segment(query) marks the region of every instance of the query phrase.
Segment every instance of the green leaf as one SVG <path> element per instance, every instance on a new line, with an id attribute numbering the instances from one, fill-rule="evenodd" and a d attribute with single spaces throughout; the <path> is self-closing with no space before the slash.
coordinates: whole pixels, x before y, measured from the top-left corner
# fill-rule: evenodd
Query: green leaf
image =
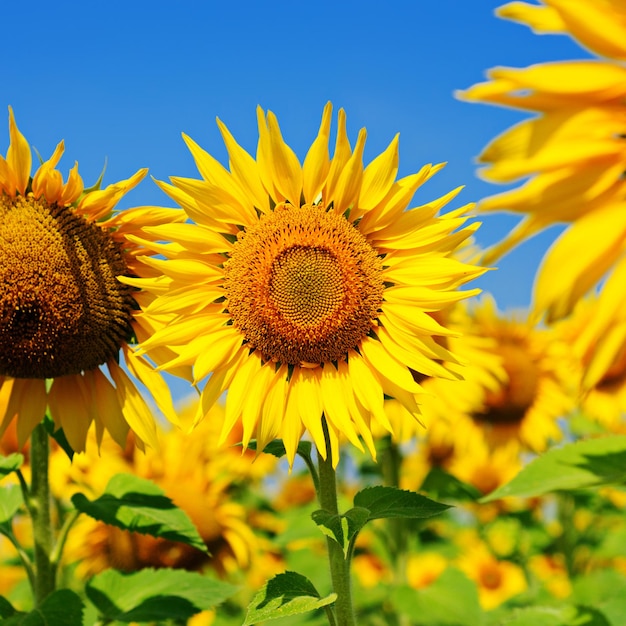
<path id="1" fill-rule="evenodd" d="M 186 620 L 198 612 L 212 608 L 234 594 L 237 588 L 227 583 L 214 580 L 198 573 L 169 569 L 154 569 L 148 568 L 134 573 L 125 573 L 110 569 L 95 576 L 87 583 L 85 590 L 88 597 L 105 619 L 126 622 L 143 622 L 169 620 Z"/>
<path id="2" fill-rule="evenodd" d="M 7 456 L 0 456 L 0 477 L 3 477 L 17 470 L 24 463 L 24 458 L 22 454 L 18 453 L 13 453 Z"/>
<path id="3" fill-rule="evenodd" d="M 0 524 L 2 524 L 10 521 L 23 504 L 23 498 L 21 488 L 17 485 L 9 485 L 0 489 Z"/>
<path id="4" fill-rule="evenodd" d="M 83 604 L 79 596 L 71 590 L 61 589 L 50 594 L 39 607 L 28 613 L 15 612 L 9 617 L 2 620 L 2 626 L 80 626 L 83 621 Z"/>
<path id="5" fill-rule="evenodd" d="M 626 481 L 626 435 L 615 435 L 567 444 L 559 448 L 555 448 L 535 459 L 522 469 L 514 479 L 482 499 L 481 502 L 493 501 L 506 496 L 533 497 L 553 491 L 578 489 L 622 482 Z"/>
<path id="6" fill-rule="evenodd" d="M 74 452 L 66 437 L 62 428 L 55 430 L 55 424 L 52 418 L 48 415 L 46 415 L 43 422 L 45 428 L 50 437 L 52 437 L 65 453 L 71 462 L 73 460 Z"/>
<path id="7" fill-rule="evenodd" d="M 478 499 L 481 495 L 480 491 L 473 486 L 463 482 L 439 467 L 434 467 L 429 471 L 420 488 L 420 491 L 424 491 L 436 498 L 447 498 L 455 500 L 474 501 Z"/>
<path id="8" fill-rule="evenodd" d="M 511 612 L 510 618 L 505 618 L 498 623 L 504 626 L 614 626 L 600 612 L 593 608 L 577 606 L 564 606 L 560 607 L 528 607 L 517 609 Z"/>
<path id="9" fill-rule="evenodd" d="M 626 624 L 626 576 L 614 570 L 608 569 L 603 569 L 590 572 L 574 580 L 571 597 L 580 605 L 591 606 L 602 612 L 611 624 Z"/>
<path id="10" fill-rule="evenodd" d="M 417 493 L 392 487 L 375 486 L 364 489 L 356 494 L 354 498 L 355 507 L 367 509 L 369 513 L 368 520 L 387 518 L 427 518 L 441 513 L 451 507 L 447 505 L 433 501 Z"/>
<path id="11" fill-rule="evenodd" d="M 16 612 L 15 608 L 11 604 L 7 599 L 0 595 L 0 618 L 6 618 L 15 614 Z"/>
<path id="12" fill-rule="evenodd" d="M 477 586 L 458 570 L 451 568 L 442 573 L 435 581 L 428 586 L 418 590 L 408 587 L 399 587 L 392 592 L 392 603 L 400 613 L 410 618 L 411 623 L 428 624 L 437 624 L 437 626 L 456 626 L 463 624 L 478 626 L 482 623 L 483 615 L 479 603 Z"/>
<path id="13" fill-rule="evenodd" d="M 312 611 L 321 608 L 334 602 L 337 596 L 333 593 L 322 599 L 314 586 L 307 578 L 295 572 L 288 571 L 269 580 L 260 591 L 256 593 L 249 606 L 243 626 L 250 626 L 265 620 L 271 620 Z"/>
<path id="14" fill-rule="evenodd" d="M 98 520 L 123 529 L 187 544 L 207 553 L 207 549 L 197 530 L 186 513 L 175 505 L 158 486 L 148 480 L 129 474 L 116 474 L 109 482 L 103 495 L 92 501 L 80 492 L 71 497 L 76 509 Z"/>
<path id="15" fill-rule="evenodd" d="M 286 449 L 282 440 L 280 439 L 276 439 L 271 442 L 263 449 L 262 453 L 270 454 L 278 458 L 281 458 L 286 455 Z M 312 449 L 312 444 L 308 441 L 300 441 L 296 451 L 301 457 L 310 458 Z M 249 442 L 248 447 L 253 450 L 257 450 L 257 442 L 254 440 Z"/>
<path id="16" fill-rule="evenodd" d="M 345 554 L 347 550 L 348 544 L 347 536 L 348 528 L 347 520 L 343 516 L 336 514 L 332 514 L 324 510 L 316 510 L 311 515 L 313 520 L 324 534 L 334 540 L 341 547 Z"/>

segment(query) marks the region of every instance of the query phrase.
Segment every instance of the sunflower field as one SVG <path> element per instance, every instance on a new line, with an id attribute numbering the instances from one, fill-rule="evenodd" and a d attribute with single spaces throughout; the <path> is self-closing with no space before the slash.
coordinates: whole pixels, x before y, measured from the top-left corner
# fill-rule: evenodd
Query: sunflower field
<path id="1" fill-rule="evenodd" d="M 0 624 L 8 626 L 96 626 L 130 624 L 210 626 L 625 626 L 626 616 L 626 0 L 539 0 L 508 2 L 496 15 L 538 35 L 566 35 L 579 58 L 489 69 L 486 80 L 454 93 L 462 108 L 514 109 L 519 118 L 476 151 L 482 180 L 507 187 L 470 203 L 460 187 L 430 193 L 446 163 L 417 163 L 409 151 L 401 153 L 398 133 L 371 156 L 366 128 L 352 134 L 345 109 L 324 100 L 305 150 L 291 146 L 274 112 L 257 105 L 254 150 L 237 138 L 237 111 L 216 125 L 220 146 L 181 134 L 195 175 L 148 175 L 145 167 L 119 182 L 105 183 L 105 171 L 90 185 L 76 162 L 65 176 L 60 169 L 64 140 L 43 157 L 22 132 L 20 107 L 8 106 L 8 145 L 0 161 Z M 523 260 L 534 281 L 528 307 L 504 307 L 482 282 L 510 255 L 557 225 L 560 229 L 539 261 Z M 506 212 L 517 220 L 497 241 L 482 246 L 480 230 Z M 160 194 L 161 202 L 122 206 L 149 184 Z M 276 37 L 272 45 L 290 48 L 290 37 Z M 503 278 L 513 292 L 518 277 Z M 376 114 L 367 127 L 375 138 Z"/>

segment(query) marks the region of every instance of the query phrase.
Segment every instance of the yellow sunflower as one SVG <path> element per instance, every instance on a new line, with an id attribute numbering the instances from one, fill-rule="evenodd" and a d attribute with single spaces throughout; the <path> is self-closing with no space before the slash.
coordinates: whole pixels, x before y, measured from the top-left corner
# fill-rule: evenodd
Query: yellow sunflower
<path id="1" fill-rule="evenodd" d="M 136 258 L 151 253 L 130 240 L 143 226 L 169 223 L 179 218 L 178 211 L 146 207 L 113 214 L 113 208 L 122 197 L 145 177 L 145 168 L 128 179 L 101 189 L 85 189 L 75 163 L 65 183 L 56 167 L 65 149 L 61 141 L 48 161 L 42 162 L 31 179 L 31 149 L 16 125 L 13 113 L 9 108 L 10 145 L 6 157 L 0 156 L 0 409 L 0 436 L 17 417 L 17 438 L 20 448 L 48 409 L 57 427 L 62 427 L 73 450 L 83 451 L 90 423 L 95 422 L 99 440 L 107 429 L 118 443 L 124 446 L 129 427 L 136 433 L 139 445 L 156 445 L 156 432 L 151 411 L 120 362 L 121 355 L 129 371 L 150 390 L 163 413 L 174 416 L 168 390 L 161 378 L 131 347 L 133 337 L 147 334 L 137 323 L 137 292 L 117 280 L 120 275 L 149 275 Z"/>
<path id="2" fill-rule="evenodd" d="M 506 184 L 527 179 L 521 186 L 486 199 L 479 206 L 484 211 L 513 211 L 525 216 L 518 226 L 485 257 L 488 264 L 528 237 L 555 223 L 571 223 L 545 256 L 535 283 L 535 307 L 553 319 L 567 315 L 580 297 L 589 290 L 616 264 L 626 264 L 626 180 L 623 175 L 626 167 L 626 5 L 620 0 L 545 0 L 540 6 L 514 1 L 498 9 L 499 16 L 522 22 L 537 31 L 568 34 L 584 46 L 606 59 L 590 59 L 539 64 L 524 69 L 496 68 L 489 72 L 490 81 L 478 84 L 459 94 L 462 99 L 517 108 L 534 113 L 533 117 L 514 126 L 491 142 L 478 159 L 487 166 L 480 173 L 489 181 Z"/>
<path id="3" fill-rule="evenodd" d="M 141 344 L 165 368 L 193 365 L 196 383 L 210 375 L 202 391 L 201 419 L 224 391 L 228 390 L 223 437 L 238 423 L 242 423 L 244 446 L 255 436 L 261 449 L 274 438 L 282 437 L 292 463 L 300 438 L 306 429 L 323 456 L 327 456 L 322 414 L 327 422 L 333 463 L 337 464 L 340 437 L 375 454 L 370 424 L 375 421 L 388 431 L 392 430 L 383 407 L 385 397 L 394 397 L 416 416 L 421 386 L 413 380 L 409 368 L 430 376 L 451 376 L 436 360 L 456 361 L 432 336 L 452 334 L 427 314 L 476 293 L 457 289 L 485 270 L 452 258 L 450 253 L 475 231 L 478 224 L 466 225 L 468 206 L 438 217 L 437 212 L 458 193 L 458 189 L 428 204 L 406 210 L 416 189 L 442 167 L 427 165 L 415 174 L 398 180 L 398 137 L 364 169 L 362 160 L 366 134 L 362 129 L 353 150 L 347 137 L 344 111 L 340 111 L 335 150 L 331 160 L 328 149 L 332 107 L 327 104 L 319 131 L 302 164 L 282 137 L 275 115 L 258 110 L 259 141 L 255 159 L 238 145 L 225 126 L 217 120 L 229 154 L 230 171 L 184 135 L 203 180 L 174 177 L 159 186 L 181 205 L 193 223 L 145 230 L 153 235 L 171 239 L 177 247 L 158 248 L 167 258 L 145 260 L 169 278 L 125 280 L 152 293 L 156 298 L 144 311 L 144 317 L 174 315 L 170 323 Z M 153 349 L 168 348 L 179 355 L 165 364 Z"/>
<path id="4" fill-rule="evenodd" d="M 457 319 L 454 329 L 469 336 L 484 338 L 483 348 L 492 357 L 475 360 L 474 365 L 466 368 L 463 381 L 452 381 L 434 378 L 423 382 L 424 390 L 439 398 L 438 402 L 425 405 L 429 411 L 428 421 L 435 421 L 439 415 L 453 423 L 453 434 L 462 442 L 473 441 L 474 436 L 484 436 L 491 446 L 504 445 L 513 439 L 528 450 L 543 451 L 550 442 L 562 437 L 557 419 L 567 416 L 574 406 L 578 391 L 579 373 L 577 363 L 568 346 L 555 330 L 535 328 L 529 320 L 520 320 L 500 314 L 491 298 L 486 298 Z M 455 351 L 455 342 L 463 339 L 450 339 L 450 350 Z M 493 369 L 495 356 L 499 362 L 497 369 Z"/>
<path id="5" fill-rule="evenodd" d="M 626 411 L 626 316 L 622 306 L 618 303 L 623 299 L 623 285 L 617 284 L 618 275 L 622 272 L 616 271 L 599 296 L 584 299 L 580 301 L 569 318 L 559 324 L 564 338 L 571 343 L 580 362 L 582 370 L 580 408 L 583 414 L 611 430 L 616 431 L 625 426 L 624 415 Z"/>

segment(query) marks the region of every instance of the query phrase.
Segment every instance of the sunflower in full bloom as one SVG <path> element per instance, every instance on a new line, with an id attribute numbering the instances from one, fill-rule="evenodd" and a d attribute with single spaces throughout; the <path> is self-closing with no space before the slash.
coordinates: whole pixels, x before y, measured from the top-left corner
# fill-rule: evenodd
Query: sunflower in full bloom
<path id="1" fill-rule="evenodd" d="M 458 95 L 463 99 L 517 108 L 536 114 L 505 132 L 490 143 L 478 159 L 487 166 L 481 172 L 485 179 L 498 183 L 510 183 L 525 180 L 520 186 L 482 201 L 479 207 L 486 211 L 513 211 L 525 216 L 516 229 L 487 255 L 484 262 L 491 262 L 528 237 L 555 223 L 570 223 L 546 255 L 537 276 L 535 288 L 535 306 L 538 311 L 546 311 L 549 319 L 557 319 L 569 314 L 577 300 L 594 286 L 610 269 L 626 264 L 626 180 L 623 174 L 626 169 L 626 7 L 621 0 L 545 0 L 539 5 L 513 1 L 497 10 L 500 16 L 522 22 L 540 33 L 566 33 L 601 58 L 538 64 L 524 69 L 496 68 L 489 72 L 490 81 L 475 85 Z"/>
<path id="2" fill-rule="evenodd" d="M 452 334 L 428 314 L 477 292 L 457 289 L 485 270 L 452 258 L 451 252 L 475 231 L 477 224 L 466 225 L 468 206 L 438 217 L 438 210 L 456 195 L 457 190 L 427 204 L 406 210 L 416 189 L 442 167 L 427 165 L 415 174 L 398 180 L 398 137 L 364 169 L 362 160 L 366 134 L 362 129 L 353 150 L 346 135 L 345 114 L 341 110 L 333 158 L 328 151 L 332 109 L 329 103 L 324 110 L 320 130 L 302 164 L 282 137 L 275 115 L 258 109 L 259 142 L 255 159 L 238 145 L 225 126 L 217 120 L 229 154 L 229 171 L 185 135 L 203 180 L 174 177 L 159 186 L 182 207 L 193 223 L 146 230 L 153 235 L 167 236 L 176 246 L 159 249 L 167 258 L 145 260 L 169 279 L 131 281 L 156 296 L 143 316 L 173 315 L 172 321 L 140 346 L 164 368 L 193 366 L 195 382 L 204 381 L 200 420 L 224 391 L 228 390 L 223 437 L 238 423 L 242 423 L 244 446 L 255 436 L 260 450 L 272 439 L 282 437 L 292 463 L 301 437 L 306 429 L 324 458 L 328 454 L 323 423 L 327 424 L 333 463 L 337 464 L 340 437 L 375 454 L 371 425 L 375 421 L 388 431 L 392 430 L 384 409 L 384 397 L 394 397 L 416 416 L 421 386 L 413 380 L 409 368 L 429 376 L 454 376 L 436 361 L 454 362 L 456 358 L 432 338 Z M 152 351 L 162 347 L 178 354 L 165 363 Z"/>
<path id="3" fill-rule="evenodd" d="M 17 438 L 20 448 L 48 410 L 57 428 L 62 427 L 73 450 L 83 451 L 90 423 L 95 422 L 99 440 L 106 429 L 122 447 L 130 428 L 135 432 L 139 446 L 156 444 L 156 430 L 150 409 L 119 361 L 122 356 L 128 370 L 152 392 L 156 402 L 168 416 L 174 415 L 165 381 L 132 348 L 133 339 L 147 334 L 136 320 L 139 293 L 118 280 L 118 276 L 151 275 L 136 258 L 152 253 L 131 240 L 143 226 L 167 223 L 179 218 L 176 211 L 146 207 L 113 214 L 116 203 L 143 179 L 147 170 L 139 170 L 133 177 L 101 189 L 85 189 L 76 163 L 65 182 L 56 167 L 64 151 L 64 142 L 59 143 L 50 159 L 42 163 L 31 178 L 32 153 L 27 142 L 16 126 L 13 113 L 9 108 L 10 145 L 6 157 L 0 156 L 0 361 L 0 437 L 15 418 Z"/>

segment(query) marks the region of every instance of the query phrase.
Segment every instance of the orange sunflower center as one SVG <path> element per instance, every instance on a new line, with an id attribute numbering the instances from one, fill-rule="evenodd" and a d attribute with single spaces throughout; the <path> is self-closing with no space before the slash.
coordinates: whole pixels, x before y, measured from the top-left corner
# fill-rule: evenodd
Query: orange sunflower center
<path id="1" fill-rule="evenodd" d="M 344 359 L 348 351 L 355 348 L 371 329 L 383 299 L 382 260 L 360 232 L 345 218 L 319 205 L 296 207 L 283 203 L 270 214 L 262 216 L 257 224 L 240 235 L 225 266 L 225 284 L 227 295 L 227 308 L 235 325 L 243 334 L 251 347 L 260 351 L 264 359 L 295 365 L 306 363 L 316 364 Z"/>
<path id="2" fill-rule="evenodd" d="M 118 244 L 100 227 L 76 215 L 71 209 L 30 196 L 12 198 L 0 196 L 0 374 L 17 378 L 52 378 L 94 369 L 117 355 L 122 344 L 130 335 L 131 312 L 133 303 L 130 288 L 117 281 L 116 276 L 127 273 L 127 267 Z"/>
<path id="3" fill-rule="evenodd" d="M 529 409 L 535 403 L 539 382 L 539 372 L 537 364 L 524 346 L 511 343 L 504 343 L 497 349 L 503 360 L 503 365 L 509 380 L 496 391 L 489 391 L 486 397 L 484 409 L 480 412 L 474 413 L 474 419 L 495 424 L 513 424 L 521 422 Z"/>

